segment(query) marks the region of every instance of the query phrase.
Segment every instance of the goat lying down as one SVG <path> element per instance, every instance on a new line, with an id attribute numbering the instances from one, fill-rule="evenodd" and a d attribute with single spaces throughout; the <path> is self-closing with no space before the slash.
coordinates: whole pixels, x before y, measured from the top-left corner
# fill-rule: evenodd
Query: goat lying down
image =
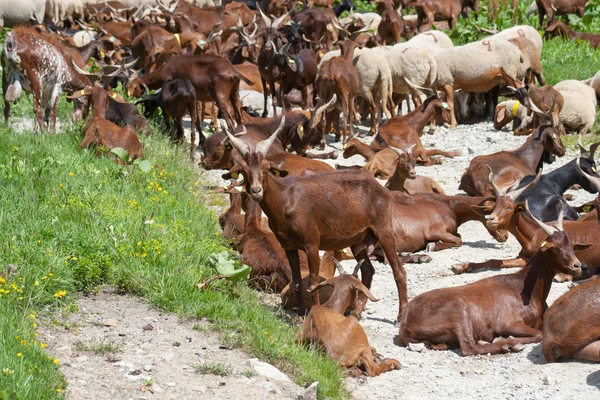
<path id="1" fill-rule="evenodd" d="M 373 359 L 378 356 L 374 348 L 370 346 L 365 332 L 356 317 L 352 315 L 345 318 L 344 314 L 348 308 L 354 307 L 358 292 L 361 292 L 372 301 L 378 301 L 356 276 L 364 259 L 356 265 L 353 274 L 346 274 L 339 262 L 333 259 L 340 274 L 317 285 L 311 292 L 320 290 L 325 287 L 333 287 L 333 291 L 328 301 L 322 305 L 314 305 L 305 320 L 302 329 L 296 338 L 300 342 L 319 344 L 331 358 L 346 368 L 363 368 L 368 376 L 377 376 L 384 372 L 400 368 L 400 364 L 396 359 L 386 358 L 377 363 Z"/>
<path id="2" fill-rule="evenodd" d="M 440 350 L 459 347 L 463 356 L 522 350 L 524 344 L 542 342 L 542 315 L 547 307 L 546 300 L 555 274 L 561 272 L 576 276 L 582 272 L 582 265 L 575 255 L 573 249 L 589 248 L 590 244 L 573 244 L 567 232 L 562 229 L 563 215 L 562 210 L 555 228 L 529 216 L 549 235 L 522 270 L 512 274 L 493 276 L 464 286 L 438 289 L 424 293 L 414 298 L 408 305 L 402 320 L 400 330 L 400 340 L 403 345 L 422 341 L 430 348 Z"/>

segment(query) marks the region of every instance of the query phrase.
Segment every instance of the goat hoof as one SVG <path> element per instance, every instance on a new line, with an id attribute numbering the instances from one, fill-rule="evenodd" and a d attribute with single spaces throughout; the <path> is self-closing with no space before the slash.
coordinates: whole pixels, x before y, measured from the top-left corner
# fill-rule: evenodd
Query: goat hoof
<path id="1" fill-rule="evenodd" d="M 479 340 L 477 343 L 480 345 L 487 345 L 491 343 L 488 342 L 483 340 Z"/>
<path id="2" fill-rule="evenodd" d="M 451 267 L 451 269 L 454 273 L 458 275 L 463 274 L 466 270 L 465 265 L 463 264 L 456 264 Z"/>
<path id="3" fill-rule="evenodd" d="M 425 251 L 427 253 L 432 252 L 435 248 L 435 243 L 431 242 L 427 244 Z"/>
<path id="4" fill-rule="evenodd" d="M 337 159 L 339 156 L 339 151 L 335 150 L 334 150 L 331 155 L 331 159 Z"/>
<path id="5" fill-rule="evenodd" d="M 567 285 L 568 289 L 572 289 L 580 285 L 577 283 L 571 282 Z"/>
<path id="6" fill-rule="evenodd" d="M 494 338 L 492 342 L 492 343 L 496 343 L 504 339 L 505 338 L 503 338 L 499 336 L 499 337 Z"/>
<path id="7" fill-rule="evenodd" d="M 520 352 L 525 349 L 526 345 L 522 344 L 517 344 L 513 346 L 512 345 L 511 350 L 513 352 Z"/>
<path id="8" fill-rule="evenodd" d="M 503 347 L 502 345 L 502 351 L 506 353 L 510 352 L 511 350 L 511 349 L 508 345 L 504 345 Z"/>

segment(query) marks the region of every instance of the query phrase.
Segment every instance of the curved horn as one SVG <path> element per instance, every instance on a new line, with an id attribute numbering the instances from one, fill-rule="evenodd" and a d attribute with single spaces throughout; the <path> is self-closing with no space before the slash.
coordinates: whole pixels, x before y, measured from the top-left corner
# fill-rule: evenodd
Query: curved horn
<path id="1" fill-rule="evenodd" d="M 278 30 L 279 29 L 279 25 L 283 22 L 284 19 L 290 15 L 293 10 L 294 9 L 290 10 L 286 13 L 280 17 L 276 19 L 272 22 L 271 28 L 274 30 Z"/>
<path id="2" fill-rule="evenodd" d="M 525 203 L 525 209 L 528 213 L 531 219 L 549 236 L 553 234 L 558 229 L 541 221 L 536 218 L 531 212 L 528 205 L 528 200 L 526 200 Z M 561 208 L 561 212 L 562 214 L 562 210 Z"/>
<path id="3" fill-rule="evenodd" d="M 406 154 L 402 149 L 391 146 L 388 147 L 391 149 L 395 152 L 400 156 Z"/>
<path id="4" fill-rule="evenodd" d="M 89 72 L 83 69 L 76 64 L 72 58 L 71 61 L 72 65 L 76 71 L 77 72 L 82 75 L 89 76 L 95 76 L 95 74 Z"/>
<path id="5" fill-rule="evenodd" d="M 358 272 L 360 269 L 362 265 L 365 261 L 365 259 L 363 259 L 359 261 L 355 267 L 352 274 L 355 278 L 356 277 L 358 276 Z"/>
<path id="6" fill-rule="evenodd" d="M 512 86 L 508 85 L 505 87 L 511 90 L 511 91 L 516 92 L 518 89 Z"/>
<path id="7" fill-rule="evenodd" d="M 413 143 L 412 145 L 407 148 L 406 153 L 410 155 L 412 155 L 413 150 L 416 146 L 416 143 Z"/>
<path id="8" fill-rule="evenodd" d="M 492 186 L 494 190 L 496 197 L 497 198 L 498 198 L 506 194 L 506 189 L 500 187 L 495 184 L 493 177 L 493 172 L 492 168 L 488 165 L 486 165 L 490 173 L 489 174 L 488 179 Z"/>
<path id="9" fill-rule="evenodd" d="M 541 168 L 536 176 L 534 180 L 527 185 L 519 189 L 515 189 L 517 188 L 520 182 L 517 182 L 513 185 L 507 190 L 507 195 L 511 197 L 514 201 L 515 200 L 525 191 L 535 186 L 538 182 L 541 176 L 542 172 Z"/>
<path id="10" fill-rule="evenodd" d="M 347 273 L 344 268 L 338 260 L 334 257 L 332 257 L 332 259 L 340 275 L 347 274 Z"/>
<path id="11" fill-rule="evenodd" d="M 600 145 L 600 141 L 591 145 L 590 148 L 589 152 L 590 154 L 590 161 L 594 161 L 594 156 L 597 149 Z"/>
<path id="12" fill-rule="evenodd" d="M 553 106 L 549 111 L 545 112 L 538 108 L 531 98 L 529 98 L 529 103 L 532 110 L 537 113 L 545 115 L 549 115 L 550 114 L 553 107 L 554 107 L 554 103 L 553 102 Z M 553 100 L 554 102 L 554 99 Z"/>
<path id="13" fill-rule="evenodd" d="M 226 125 L 221 121 L 221 129 L 227 136 L 233 145 L 240 154 L 243 157 L 252 150 L 251 149 L 250 144 L 245 141 L 241 139 L 236 137 L 231 133 Z M 244 134 L 247 128 L 243 127 L 243 132 Z"/>
<path id="14" fill-rule="evenodd" d="M 303 32 L 302 37 L 306 42 L 318 44 L 319 43 L 323 40 L 324 36 L 323 36 L 317 41 L 313 41 L 307 38 L 305 34 Z"/>
<path id="15" fill-rule="evenodd" d="M 150 91 L 148 87 L 145 83 L 142 83 L 143 88 L 144 86 L 145 94 L 148 95 L 150 94 Z"/>
<path id="16" fill-rule="evenodd" d="M 260 6 L 257 7 L 259 11 L 262 18 L 263 18 L 263 21 L 268 29 L 270 27 L 272 26 L 272 20 L 264 14 Z"/>
<path id="17" fill-rule="evenodd" d="M 580 130 L 578 137 L 578 144 L 580 151 L 581 157 L 585 158 L 590 159 L 590 154 L 585 148 L 583 145 L 582 140 L 582 133 Z"/>
<path id="18" fill-rule="evenodd" d="M 580 168 L 580 158 L 577 158 L 576 164 L 578 172 L 583 176 L 589 180 L 596 189 L 600 192 L 600 177 L 593 176 L 588 174 Z"/>
<path id="19" fill-rule="evenodd" d="M 269 42 L 271 45 L 275 54 L 279 54 L 276 47 L 275 43 L 271 40 L 269 40 Z"/>
<path id="20" fill-rule="evenodd" d="M 317 122 L 323 113 L 333 104 L 337 101 L 337 96 L 338 95 L 334 94 L 333 95 L 329 102 L 317 108 L 311 119 L 309 126 L 310 130 L 316 128 Z"/>
<path id="21" fill-rule="evenodd" d="M 283 130 L 285 123 L 285 117 L 283 115 L 279 126 L 273 134 L 267 139 L 260 141 L 256 146 L 256 152 L 262 154 L 265 158 L 270 148 L 273 144 L 277 137 Z"/>
<path id="22" fill-rule="evenodd" d="M 560 210 L 557 222 L 557 227 L 559 231 L 564 231 L 563 223 L 564 217 L 564 206 L 562 202 L 559 203 L 560 207 Z"/>

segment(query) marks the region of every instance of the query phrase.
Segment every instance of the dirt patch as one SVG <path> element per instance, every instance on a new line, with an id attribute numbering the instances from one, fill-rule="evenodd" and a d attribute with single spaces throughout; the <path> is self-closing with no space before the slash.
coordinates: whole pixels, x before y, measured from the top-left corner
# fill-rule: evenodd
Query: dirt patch
<path id="1" fill-rule="evenodd" d="M 127 295 L 122 295 L 110 289 L 106 289 L 97 294 L 80 298 L 77 303 L 80 311 L 65 317 L 55 316 L 53 321 L 43 321 L 38 332 L 42 341 L 48 344 L 48 351 L 60 359 L 60 367 L 68 382 L 66 396 L 71 399 L 194 399 L 202 398 L 235 399 L 243 397 L 247 399 L 295 399 L 305 391 L 272 367 L 249 359 L 247 355 L 238 350 L 226 348 L 220 345 L 218 333 L 212 331 L 210 323 L 201 321 L 181 322 L 178 317 L 155 310 L 140 299 Z"/>

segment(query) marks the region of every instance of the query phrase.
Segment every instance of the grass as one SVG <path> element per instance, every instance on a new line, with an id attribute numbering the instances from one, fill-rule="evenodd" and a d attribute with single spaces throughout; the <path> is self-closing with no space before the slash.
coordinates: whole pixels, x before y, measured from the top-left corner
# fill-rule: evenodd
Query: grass
<path id="1" fill-rule="evenodd" d="M 222 377 L 228 376 L 230 373 L 230 369 L 222 363 L 204 363 L 194 366 L 195 372 L 199 374 L 210 374 Z"/>
<path id="2" fill-rule="evenodd" d="M 36 312 L 50 314 L 56 310 L 75 310 L 73 302 L 80 293 L 94 292 L 103 284 L 114 285 L 125 292 L 144 297 L 155 307 L 184 317 L 205 318 L 214 323 L 229 346 L 242 348 L 251 355 L 271 363 L 295 377 L 298 384 L 306 385 L 319 380 L 319 397 L 336 398 L 348 396 L 341 384 L 342 376 L 340 368 L 319 351 L 295 344 L 296 328 L 275 317 L 272 310 L 261 304 L 256 294 L 242 282 L 216 281 L 209 289 L 199 290 L 194 285 L 215 275 L 214 265 L 209 262 L 211 254 L 229 251 L 221 236 L 216 216 L 207 205 L 213 201 L 187 159 L 187 154 L 160 135 L 144 139 L 145 153 L 153 167 L 147 174 L 136 168 L 117 165 L 108 157 L 97 157 L 93 151 L 80 150 L 81 128 L 66 122 L 70 106 L 62 100 L 58 113 L 63 124 L 58 135 L 39 134 L 0 124 L 0 261 L 0 275 L 12 264 L 17 269 L 0 281 L 0 371 L 0 399 L 52 399 L 61 397 L 67 384 L 58 369 L 60 361 L 46 351 L 36 337 Z M 31 119 L 31 100 L 23 99 L 13 109 L 13 116 Z"/>
<path id="3" fill-rule="evenodd" d="M 89 343 L 84 343 L 80 341 L 75 343 L 75 349 L 80 352 L 91 353 L 95 355 L 103 355 L 111 353 L 116 353 L 121 352 L 121 348 L 117 345 L 101 342 L 95 342 L 93 341 Z"/>

